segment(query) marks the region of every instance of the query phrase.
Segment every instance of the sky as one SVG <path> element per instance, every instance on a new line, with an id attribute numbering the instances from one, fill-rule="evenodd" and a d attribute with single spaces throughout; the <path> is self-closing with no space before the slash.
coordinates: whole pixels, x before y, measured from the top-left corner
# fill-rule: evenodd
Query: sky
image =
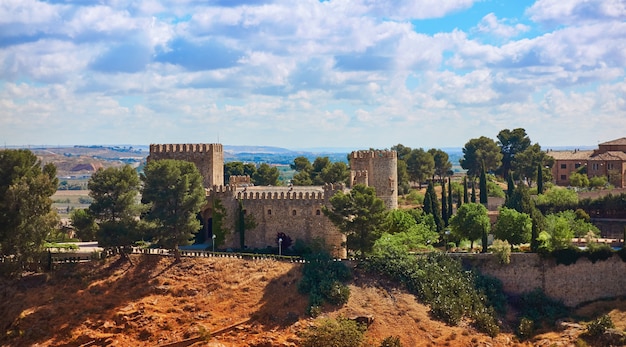
<path id="1" fill-rule="evenodd" d="M 485 136 L 495 139 L 501 129 L 524 128 L 531 139 L 543 147 L 593 145 L 626 136 L 626 0 L 275 0 L 0 0 L 0 145 L 65 145 L 179 143 L 222 143 L 228 145 L 260 145 L 290 148 L 333 147 L 362 149 L 387 148 L 399 143 L 414 148 L 462 147 L 470 139 Z"/>

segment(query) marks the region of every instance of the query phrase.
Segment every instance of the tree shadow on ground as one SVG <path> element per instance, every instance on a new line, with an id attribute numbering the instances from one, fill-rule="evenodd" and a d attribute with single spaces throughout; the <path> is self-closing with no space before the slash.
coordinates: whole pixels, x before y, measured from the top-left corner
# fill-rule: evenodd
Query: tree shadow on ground
<path id="1" fill-rule="evenodd" d="M 261 306 L 256 312 L 252 314 L 251 321 L 262 325 L 268 328 L 283 328 L 291 325 L 296 322 L 301 318 L 305 317 L 308 303 L 308 296 L 299 293 L 297 288 L 301 275 L 301 266 L 295 266 L 282 276 L 273 279 L 267 284 L 262 298 L 260 302 Z"/>
<path id="2" fill-rule="evenodd" d="M 60 264 L 52 273 L 36 275 L 37 281 L 27 277 L 16 282 L 3 284 L 0 290 L 0 300 L 4 302 L 0 307 L 0 328 L 8 332 L 0 337 L 0 345 L 30 345 L 46 341 L 53 337 L 52 344 L 56 346 L 62 346 L 61 341 L 75 341 L 64 346 L 80 345 L 94 340 L 88 336 L 72 336 L 74 330 L 82 325 L 88 325 L 109 334 L 119 333 L 121 328 L 113 323 L 109 327 L 107 322 L 114 322 L 119 310 L 133 301 L 154 293 L 155 287 L 151 281 L 160 262 L 171 262 L 171 259 L 158 256 L 142 255 L 133 267 L 127 261 L 120 259 L 101 262 L 96 261 L 78 264 Z M 37 295 L 29 295 L 26 302 L 25 291 L 36 291 Z M 59 292 L 58 287 L 64 288 Z"/>

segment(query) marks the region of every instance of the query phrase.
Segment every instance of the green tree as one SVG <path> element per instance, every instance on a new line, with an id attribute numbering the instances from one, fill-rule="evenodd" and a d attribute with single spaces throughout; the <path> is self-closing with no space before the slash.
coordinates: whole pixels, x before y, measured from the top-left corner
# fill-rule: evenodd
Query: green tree
<path id="1" fill-rule="evenodd" d="M 95 217 L 98 222 L 103 222 L 133 219 L 139 215 L 141 211 L 141 207 L 138 203 L 140 181 L 136 171 L 131 166 L 127 165 L 120 168 L 110 168 L 97 170 L 91 177 L 88 183 L 89 195 L 93 200 L 89 208 L 90 214 Z"/>
<path id="2" fill-rule="evenodd" d="M 432 215 L 435 221 L 437 227 L 437 231 L 443 230 L 443 224 L 441 216 L 441 210 L 434 187 L 433 183 L 429 182 L 426 193 L 424 201 L 424 207 L 423 209 L 425 213 Z"/>
<path id="3" fill-rule="evenodd" d="M 410 177 L 408 172 L 408 168 L 406 160 L 411 152 L 411 148 L 400 144 L 393 146 L 390 149 L 396 151 L 397 155 L 397 165 L 398 187 L 398 193 L 402 195 L 409 193 L 410 189 Z"/>
<path id="4" fill-rule="evenodd" d="M 538 164 L 537 169 L 537 191 L 539 195 L 543 194 L 544 190 L 543 179 L 543 168 L 541 164 Z"/>
<path id="5" fill-rule="evenodd" d="M 584 188 L 590 185 L 590 181 L 586 174 L 576 173 L 578 172 L 574 172 L 570 174 L 569 181 L 570 185 L 574 187 Z"/>
<path id="6" fill-rule="evenodd" d="M 496 142 L 489 138 L 483 136 L 479 138 L 469 140 L 465 145 L 463 149 L 463 158 L 460 159 L 460 163 L 462 168 L 467 170 L 468 177 L 479 177 L 482 166 L 484 165 L 485 170 L 490 172 L 498 168 L 501 164 L 502 155 Z"/>
<path id="7" fill-rule="evenodd" d="M 457 212 L 450 220 L 450 226 L 455 237 L 459 239 L 466 239 L 470 240 L 472 249 L 475 240 L 481 238 L 484 234 L 488 234 L 490 227 L 490 223 L 486 208 L 483 205 L 475 203 L 468 203 L 462 205 L 457 211 Z"/>
<path id="8" fill-rule="evenodd" d="M 294 160 L 293 164 L 290 164 L 290 168 L 298 172 L 306 171 L 310 171 L 313 169 L 312 165 L 308 159 L 306 157 L 302 156 L 297 156 Z"/>
<path id="9" fill-rule="evenodd" d="M 234 162 L 229 162 L 224 164 L 224 181 L 229 182 L 231 176 L 246 176 L 246 175 L 251 177 L 255 174 L 256 170 L 256 166 L 252 163 Z"/>
<path id="10" fill-rule="evenodd" d="M 374 188 L 358 184 L 353 187 L 348 194 L 339 191 L 329 199 L 330 207 L 324 206 L 323 212 L 339 230 L 347 236 L 347 248 L 358 251 L 360 256 L 364 257 L 366 253 L 370 251 L 375 240 L 379 237 L 380 233 L 381 227 L 384 222 L 387 212 L 383 201 L 376 196 Z"/>
<path id="11" fill-rule="evenodd" d="M 299 156 L 294 159 L 294 163 L 290 164 L 290 168 L 296 171 L 296 173 L 292 179 L 291 183 L 296 186 L 309 186 L 313 184 L 311 177 L 311 173 L 313 169 L 313 166 L 307 158 L 303 156 Z"/>
<path id="12" fill-rule="evenodd" d="M 519 212 L 513 209 L 502 207 L 500 209 L 498 218 L 493 230 L 494 236 L 498 239 L 507 241 L 511 245 L 511 249 L 515 245 L 529 242 L 532 234 L 532 222 L 531 218 L 528 214 Z"/>
<path id="13" fill-rule="evenodd" d="M 515 189 L 515 185 L 514 181 L 513 176 L 512 174 L 509 174 L 507 178 L 507 185 L 506 200 L 508 201 L 511 197 L 513 194 Z"/>
<path id="14" fill-rule="evenodd" d="M 270 165 L 266 163 L 262 163 L 257 169 L 257 170 L 252 176 L 252 180 L 255 185 L 262 186 L 275 186 L 279 185 L 278 179 L 280 174 L 277 168 Z"/>
<path id="15" fill-rule="evenodd" d="M 449 155 L 445 152 L 440 149 L 433 148 L 428 150 L 428 153 L 433 157 L 434 163 L 434 170 L 433 175 L 438 175 L 440 182 L 444 176 L 448 175 L 452 168 L 452 164 L 449 160 Z"/>
<path id="16" fill-rule="evenodd" d="M 468 188 L 467 176 L 464 176 L 463 179 L 463 203 L 469 203 Z"/>
<path id="17" fill-rule="evenodd" d="M 177 263 L 181 260 L 178 246 L 189 244 L 200 227 L 200 223 L 196 217 L 202 206 L 206 203 L 206 199 L 202 177 L 194 164 L 185 161 L 173 160 L 159 160 L 149 162 L 144 169 L 144 173 L 141 177 L 144 183 L 142 195 L 142 202 L 150 207 L 144 218 L 155 224 L 155 238 L 158 244 L 174 251 Z"/>
<path id="18" fill-rule="evenodd" d="M 488 198 L 487 179 L 486 174 L 484 166 L 483 167 L 480 174 L 479 185 L 480 193 L 479 198 L 479 202 L 485 206 L 487 206 L 488 202 Z"/>
<path id="19" fill-rule="evenodd" d="M 571 246 L 571 242 L 575 235 L 574 231 L 572 227 L 572 222 L 567 215 L 560 213 L 556 214 L 550 214 L 546 216 L 546 225 L 545 230 L 540 233 L 539 238 L 541 242 L 541 248 L 551 251 L 556 250 L 569 248 Z"/>
<path id="20" fill-rule="evenodd" d="M 421 183 L 428 178 L 433 176 L 435 165 L 434 159 L 432 155 L 421 148 L 417 149 L 413 149 L 406 160 L 407 164 L 408 173 L 411 181 L 418 183 L 421 190 Z"/>
<path id="21" fill-rule="evenodd" d="M 107 249 L 116 251 L 129 261 L 128 252 L 134 241 L 142 238 L 140 226 L 137 220 L 142 210 L 139 200 L 140 181 L 136 171 L 130 165 L 119 168 L 100 169 L 93 174 L 88 182 L 89 196 L 94 200 L 89 207 L 89 213 L 95 220 L 98 226 L 96 236 L 99 246 Z"/>
<path id="22" fill-rule="evenodd" d="M 224 244 L 227 235 L 230 231 L 224 222 L 227 217 L 227 211 L 220 199 L 214 198 L 212 202 L 213 211 L 212 218 L 212 233 L 214 237 L 214 242 L 213 240 L 215 246 L 220 246 Z"/>
<path id="23" fill-rule="evenodd" d="M 245 241 L 245 236 L 246 230 L 250 230 L 256 228 L 257 224 L 252 214 L 246 214 L 245 209 L 241 200 L 239 200 L 238 203 L 237 215 L 237 219 L 235 224 L 235 228 L 239 234 L 240 248 L 242 250 L 246 248 Z"/>
<path id="24" fill-rule="evenodd" d="M 76 235 L 80 240 L 85 241 L 92 241 L 96 239 L 97 226 L 95 222 L 95 218 L 90 214 L 88 209 L 76 209 L 71 212 L 70 216 L 70 220 L 72 225 L 75 229 Z"/>
<path id="25" fill-rule="evenodd" d="M 410 193 L 410 180 L 408 172 L 407 163 L 403 160 L 397 160 L 398 190 L 398 194 L 404 195 Z"/>
<path id="26" fill-rule="evenodd" d="M 502 164 L 498 171 L 503 177 L 508 178 L 510 170 L 515 168 L 517 154 L 522 152 L 530 146 L 531 142 L 530 138 L 527 135 L 525 129 L 521 128 L 517 128 L 512 130 L 506 129 L 501 130 L 497 136 L 500 149 L 502 156 Z"/>
<path id="27" fill-rule="evenodd" d="M 46 236 L 52 232 L 58 223 L 57 212 L 53 210 L 51 196 L 55 193 L 58 183 L 56 176 L 56 168 L 51 164 L 42 165 L 35 155 L 30 150 L 0 150 L 0 256 L 12 256 L 16 260 L 16 264 L 20 267 L 33 260 L 42 250 Z M 22 269 L 14 269 L 18 272 Z"/>
<path id="28" fill-rule="evenodd" d="M 447 195 L 448 201 L 448 210 L 447 212 L 448 216 L 448 220 L 446 220 L 446 226 L 448 225 L 449 217 L 451 217 L 453 213 L 453 193 L 452 186 L 453 184 L 450 176 L 448 184 L 448 197 Z"/>
<path id="29" fill-rule="evenodd" d="M 441 191 L 441 213 L 442 217 L 443 225 L 446 226 L 448 225 L 448 221 L 450 216 L 448 212 L 448 201 L 446 191 L 446 187 L 445 180 L 442 180 Z"/>
<path id="30" fill-rule="evenodd" d="M 335 162 L 328 166 L 323 169 L 319 176 L 324 183 L 347 183 L 350 176 L 350 171 L 347 165 L 343 162 Z"/>
<path id="31" fill-rule="evenodd" d="M 546 152 L 541 150 L 541 147 L 538 143 L 530 146 L 525 150 L 517 155 L 516 160 L 516 168 L 515 173 L 521 181 L 523 179 L 530 188 L 537 178 L 537 167 L 541 165 L 542 171 L 542 176 L 543 180 L 549 181 L 552 179 L 551 168 L 554 164 L 554 158 L 546 154 Z"/>
<path id="32" fill-rule="evenodd" d="M 575 191 L 564 188 L 558 187 L 554 187 L 546 192 L 547 193 L 541 195 L 536 198 L 536 204 L 543 206 L 549 206 L 558 210 L 560 206 L 560 208 L 571 208 L 576 207 L 579 201 L 578 195 Z"/>

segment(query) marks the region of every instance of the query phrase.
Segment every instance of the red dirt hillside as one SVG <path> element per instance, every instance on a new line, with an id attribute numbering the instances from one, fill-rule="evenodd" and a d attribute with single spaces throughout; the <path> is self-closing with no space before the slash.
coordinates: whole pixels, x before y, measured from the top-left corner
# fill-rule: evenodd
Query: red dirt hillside
<path id="1" fill-rule="evenodd" d="M 207 331 L 214 333 L 209 341 L 196 342 L 193 346 L 298 346 L 297 332 L 306 329 L 315 321 L 305 315 L 308 298 L 296 292 L 301 270 L 300 264 L 267 260 L 248 260 L 229 258 L 184 258 L 182 263 L 174 264 L 172 258 L 153 255 L 132 255 L 134 266 L 115 258 L 100 262 L 61 265 L 52 273 L 27 276 L 16 282 L 0 282 L 0 326 L 5 333 L 0 336 L 0 346 L 159 346 L 197 337 Z M 365 335 L 370 346 L 377 346 L 385 336 L 399 335 L 404 346 L 528 346 L 559 341 L 566 345 L 574 342 L 567 332 L 551 336 L 551 341 L 535 339 L 533 343 L 518 344 L 511 334 L 501 334 L 495 339 L 478 333 L 469 326 L 451 327 L 430 318 L 428 307 L 416 302 L 415 297 L 389 283 L 356 272 L 348 304 L 341 308 L 325 307 L 323 316 L 339 316 L 372 315 L 375 319 Z M 242 322 L 224 333 L 219 330 Z M 193 341 L 174 346 L 189 346 Z"/>

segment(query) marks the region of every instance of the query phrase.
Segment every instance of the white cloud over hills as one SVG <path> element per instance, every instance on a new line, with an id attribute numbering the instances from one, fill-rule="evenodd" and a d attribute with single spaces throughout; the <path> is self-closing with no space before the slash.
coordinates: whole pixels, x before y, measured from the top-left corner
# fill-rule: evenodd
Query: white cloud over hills
<path id="1" fill-rule="evenodd" d="M 544 145 L 588 145 L 626 136 L 626 0 L 451 1 L 308 0 L 296 1 L 154 1 L 61 1 L 7 0 L 0 2 L 0 139 L 8 144 L 68 144 L 216 142 L 301 147 L 389 147 L 399 142 L 412 147 L 461 147 L 468 139 L 484 135 L 494 138 L 500 129 L 524 127 L 533 141 Z"/>

